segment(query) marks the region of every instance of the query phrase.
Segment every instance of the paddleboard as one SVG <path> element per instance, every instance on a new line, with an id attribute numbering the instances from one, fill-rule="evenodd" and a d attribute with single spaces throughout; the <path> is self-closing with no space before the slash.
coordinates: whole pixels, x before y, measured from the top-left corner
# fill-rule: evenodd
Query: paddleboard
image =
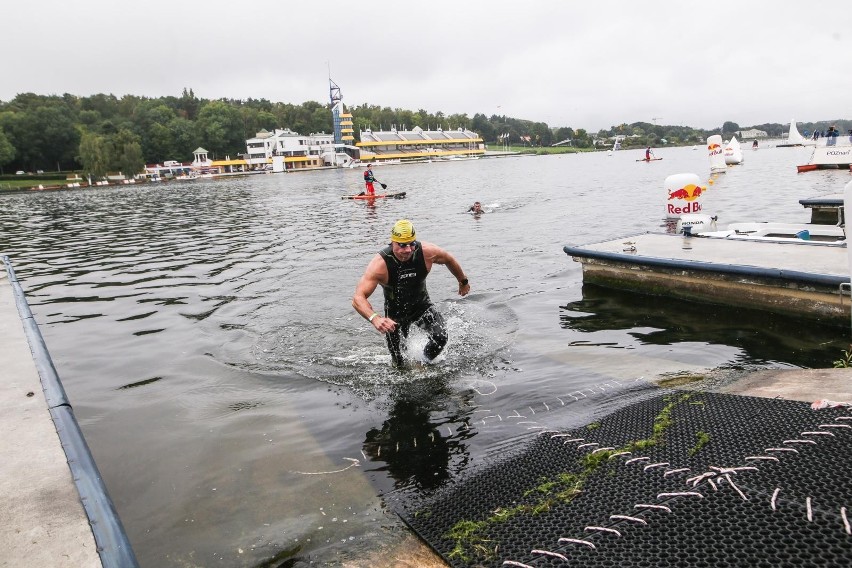
<path id="1" fill-rule="evenodd" d="M 661 160 L 664 158 L 651 158 L 650 160 L 646 159 L 642 158 L 644 159 L 638 159 L 635 161 L 640 162 L 644 162 Z"/>
<path id="2" fill-rule="evenodd" d="M 353 195 L 348 195 L 342 196 L 342 199 L 370 200 L 375 199 L 386 198 L 401 199 L 406 196 L 406 192 L 398 192 L 394 193 L 382 194 L 369 195 L 365 194 Z"/>

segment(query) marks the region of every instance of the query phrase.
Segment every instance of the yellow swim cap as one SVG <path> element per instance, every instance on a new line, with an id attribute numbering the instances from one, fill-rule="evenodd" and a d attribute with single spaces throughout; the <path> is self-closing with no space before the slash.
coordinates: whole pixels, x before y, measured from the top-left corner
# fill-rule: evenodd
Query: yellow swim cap
<path id="1" fill-rule="evenodd" d="M 396 222 L 391 231 L 391 241 L 399 243 L 408 243 L 415 240 L 415 231 L 411 222 L 405 218 Z"/>

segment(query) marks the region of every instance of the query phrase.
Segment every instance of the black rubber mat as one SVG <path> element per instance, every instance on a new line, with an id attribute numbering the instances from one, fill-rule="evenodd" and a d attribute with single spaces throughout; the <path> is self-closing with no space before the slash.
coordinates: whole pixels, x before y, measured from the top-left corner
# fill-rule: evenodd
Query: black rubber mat
<path id="1" fill-rule="evenodd" d="M 852 453 L 852 415 L 845 409 L 811 410 L 807 403 L 707 393 L 671 392 L 621 409 L 593 424 L 568 432 L 543 432 L 504 459 L 425 499 L 404 491 L 388 497 L 400 516 L 452 566 L 534 566 L 705 567 L 852 566 L 852 511 Z"/>

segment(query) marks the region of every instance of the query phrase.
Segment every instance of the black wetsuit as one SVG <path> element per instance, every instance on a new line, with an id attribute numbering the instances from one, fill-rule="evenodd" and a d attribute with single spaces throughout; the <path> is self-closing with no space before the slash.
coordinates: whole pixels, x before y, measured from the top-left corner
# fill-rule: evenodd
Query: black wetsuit
<path id="1" fill-rule="evenodd" d="M 400 262 L 393 254 L 391 244 L 379 252 L 385 262 L 388 272 L 388 284 L 383 286 L 385 301 L 385 315 L 397 323 L 396 329 L 386 334 L 387 344 L 395 366 L 400 366 L 404 363 L 401 351 L 401 340 L 407 337 L 412 324 L 424 330 L 429 337 L 423 355 L 429 362 L 439 355 L 447 343 L 448 338 L 445 321 L 439 312 L 434 307 L 429 297 L 425 283 L 428 272 L 420 243 L 415 242 L 414 250 L 410 259 L 406 262 Z"/>

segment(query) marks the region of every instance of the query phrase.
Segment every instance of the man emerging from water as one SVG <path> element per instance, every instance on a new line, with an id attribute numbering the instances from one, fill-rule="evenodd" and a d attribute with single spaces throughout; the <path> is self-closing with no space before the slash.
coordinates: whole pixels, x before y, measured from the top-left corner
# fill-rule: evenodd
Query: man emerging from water
<path id="1" fill-rule="evenodd" d="M 430 300 L 425 283 L 426 277 L 435 263 L 445 265 L 459 283 L 458 292 L 460 296 L 466 296 L 471 288 L 461 266 L 452 254 L 431 243 L 416 241 L 414 228 L 410 220 L 400 220 L 392 227 L 390 244 L 373 257 L 357 286 L 351 303 L 356 311 L 371 323 L 374 328 L 385 336 L 394 365 L 399 367 L 405 363 L 402 355 L 403 341 L 407 337 L 412 324 L 427 332 L 428 340 L 423 352 L 424 362 L 430 362 L 441 353 L 448 340 L 445 321 Z M 385 301 L 383 317 L 374 311 L 368 299 L 379 284 L 383 287 Z"/>

